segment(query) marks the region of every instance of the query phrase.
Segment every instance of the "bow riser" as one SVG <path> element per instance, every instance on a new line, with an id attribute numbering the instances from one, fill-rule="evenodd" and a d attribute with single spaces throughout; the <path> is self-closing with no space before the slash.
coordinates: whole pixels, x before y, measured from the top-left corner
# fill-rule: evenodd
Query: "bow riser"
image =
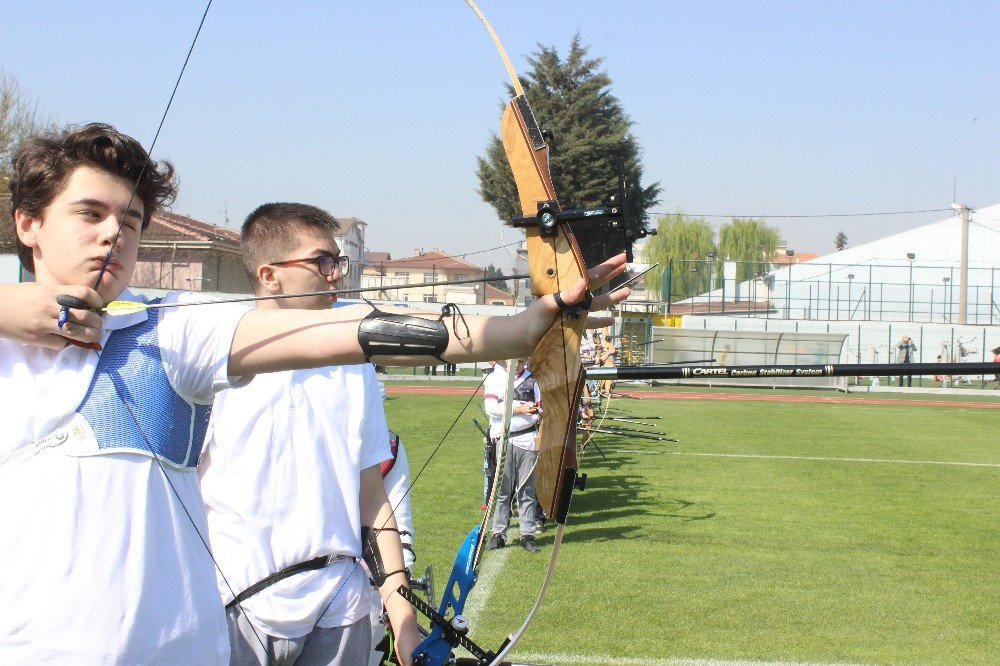
<path id="1" fill-rule="evenodd" d="M 535 470 L 535 483 L 536 497 L 548 517 L 556 516 L 558 503 L 562 490 L 562 470 L 568 467 L 577 469 L 576 428 L 579 417 L 577 410 L 584 387 L 585 377 L 578 355 L 567 357 L 562 354 L 562 349 L 578 349 L 581 332 L 570 325 L 584 325 L 583 317 L 575 321 L 567 317 L 566 327 L 549 329 L 530 360 L 530 365 L 541 389 L 543 410 L 544 414 L 538 436 L 538 455 Z"/>
<path id="2" fill-rule="evenodd" d="M 529 363 L 541 389 L 544 414 L 540 428 L 535 478 L 537 498 L 547 516 L 556 516 L 563 478 L 562 470 L 568 467 L 576 468 L 576 410 L 583 390 L 584 376 L 578 352 L 586 322 L 584 317 L 574 318 L 563 312 L 537 345 Z M 549 172 L 548 147 L 523 93 L 515 97 L 505 108 L 501 122 L 501 139 L 514 176 L 523 216 L 543 215 L 545 210 L 558 213 L 559 207 Z M 549 234 L 541 224 L 528 226 L 526 232 L 531 291 L 537 297 L 558 292 L 586 278 L 586 266 L 569 225 L 565 223 L 556 223 Z"/>
<path id="3" fill-rule="evenodd" d="M 468 596 L 477 579 L 476 568 L 477 550 L 480 540 L 481 526 L 472 529 L 465 539 L 457 554 L 438 612 L 441 617 L 449 620 L 453 617 L 462 613 Z M 425 664 L 446 664 L 452 653 L 453 645 L 444 627 L 432 623 L 430 634 L 420 644 L 414 654 L 420 656 Z M 405 586 L 399 590 L 403 592 Z"/>

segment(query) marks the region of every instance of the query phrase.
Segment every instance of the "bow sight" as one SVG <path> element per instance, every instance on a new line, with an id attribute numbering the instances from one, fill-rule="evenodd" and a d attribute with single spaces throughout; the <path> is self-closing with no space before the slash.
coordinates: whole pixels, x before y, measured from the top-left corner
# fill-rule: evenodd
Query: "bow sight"
<path id="1" fill-rule="evenodd" d="M 616 192 L 608 196 L 599 207 L 559 210 L 558 202 L 550 200 L 537 202 L 537 213 L 532 216 L 519 216 L 512 219 L 507 225 L 516 228 L 538 227 L 542 236 L 549 237 L 556 235 L 558 223 L 604 223 L 611 232 L 621 234 L 627 261 L 633 262 L 632 245 L 636 240 L 651 235 L 656 235 L 656 230 L 643 227 L 630 228 L 627 206 L 626 185 L 623 162 L 621 157 L 616 157 L 617 179 L 618 183 Z M 551 138 L 551 132 L 545 130 L 543 135 Z"/>

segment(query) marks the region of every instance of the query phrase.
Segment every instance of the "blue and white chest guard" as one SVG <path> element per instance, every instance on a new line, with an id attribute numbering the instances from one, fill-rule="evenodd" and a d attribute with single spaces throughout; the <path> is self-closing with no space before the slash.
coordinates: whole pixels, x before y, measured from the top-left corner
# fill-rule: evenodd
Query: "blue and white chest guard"
<path id="1" fill-rule="evenodd" d="M 197 464 L 206 432 L 211 406 L 192 403 L 179 396 L 169 382 L 162 363 L 157 328 L 159 310 L 152 309 L 144 322 L 112 332 L 101 354 L 90 386 L 77 412 L 90 425 L 96 440 L 96 449 L 88 454 L 128 452 L 150 455 L 151 448 L 162 463 L 176 469 L 194 468 Z"/>

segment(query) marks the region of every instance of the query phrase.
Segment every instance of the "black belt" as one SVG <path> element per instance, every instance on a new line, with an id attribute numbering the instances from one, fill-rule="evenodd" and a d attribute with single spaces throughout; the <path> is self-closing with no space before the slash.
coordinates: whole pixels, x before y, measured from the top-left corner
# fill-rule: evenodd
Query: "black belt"
<path id="1" fill-rule="evenodd" d="M 532 432 L 536 432 L 539 428 L 538 423 L 528 428 L 520 430 L 510 432 L 509 437 L 519 436 L 519 435 L 531 433 Z"/>
<path id="2" fill-rule="evenodd" d="M 321 569 L 341 560 L 346 559 L 357 560 L 353 556 L 337 555 L 320 556 L 304 562 L 297 563 L 270 575 L 253 584 L 240 593 L 230 602 L 226 606 L 227 610 L 282 580 L 301 572 Z"/>

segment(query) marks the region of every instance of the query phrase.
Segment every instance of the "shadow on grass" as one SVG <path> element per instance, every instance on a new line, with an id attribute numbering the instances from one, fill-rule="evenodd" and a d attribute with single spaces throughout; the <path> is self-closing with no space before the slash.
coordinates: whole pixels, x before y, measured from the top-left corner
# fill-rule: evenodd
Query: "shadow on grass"
<path id="1" fill-rule="evenodd" d="M 568 542 L 609 541 L 648 537 L 649 517 L 685 523 L 714 519 L 715 511 L 701 503 L 681 498 L 662 498 L 658 489 L 654 488 L 646 476 L 620 471 L 635 464 L 627 455 L 609 455 L 607 464 L 602 459 L 600 468 L 589 467 L 586 490 L 574 492 L 564 540 Z M 550 540 L 547 532 L 545 542 Z"/>

